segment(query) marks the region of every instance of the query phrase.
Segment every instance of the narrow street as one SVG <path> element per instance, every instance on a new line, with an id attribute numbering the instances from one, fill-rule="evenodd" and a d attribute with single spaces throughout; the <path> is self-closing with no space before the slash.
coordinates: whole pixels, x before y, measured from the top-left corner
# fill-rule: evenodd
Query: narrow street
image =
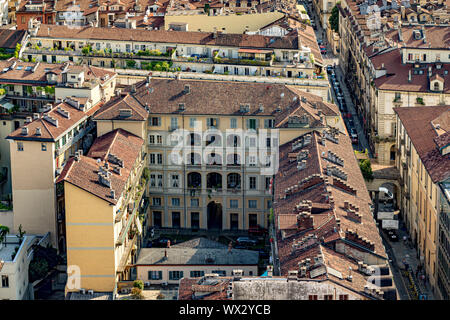
<path id="1" fill-rule="evenodd" d="M 434 297 L 427 281 L 423 279 L 420 269 L 420 262 L 418 258 L 417 250 L 406 240 L 408 235 L 402 221 L 400 221 L 400 227 L 398 231 L 398 241 L 391 241 L 385 233 L 380 228 L 380 235 L 382 239 L 389 257 L 389 262 L 393 275 L 394 281 L 398 291 L 398 299 L 403 300 L 412 300 L 423 299 L 432 300 Z M 324 69 L 328 65 L 334 66 L 333 70 L 336 78 L 340 86 L 347 110 L 342 115 L 349 134 L 351 127 L 355 128 L 358 138 L 358 143 L 353 145 L 355 150 L 363 151 L 367 149 L 370 158 L 373 158 L 367 139 L 363 131 L 363 127 L 361 123 L 351 98 L 351 93 L 343 80 L 345 75 L 340 67 L 338 57 L 333 54 L 325 35 L 316 13 L 312 8 L 312 4 L 304 0 L 302 3 L 306 9 L 309 16 L 315 23 L 315 32 L 317 40 L 321 40 L 326 49 L 327 53 L 322 55 L 324 62 Z M 337 97 L 330 74 L 328 74 L 333 102 L 339 105 Z M 348 123 L 353 119 L 353 125 Z"/>
<path id="2" fill-rule="evenodd" d="M 351 125 L 349 125 L 349 118 L 353 119 L 353 126 L 355 129 L 358 136 L 358 143 L 353 145 L 355 150 L 362 151 L 368 150 L 369 156 L 371 158 L 373 157 L 366 137 L 363 130 L 363 127 L 358 116 L 354 105 L 351 98 L 351 93 L 343 80 L 344 78 L 343 73 L 339 65 L 339 61 L 338 57 L 334 55 L 328 43 L 323 29 L 319 22 L 320 21 L 315 12 L 312 8 L 312 4 L 308 3 L 305 0 L 303 3 L 311 19 L 315 21 L 316 28 L 315 30 L 316 38 L 323 41 L 323 45 L 326 46 L 327 54 L 322 55 L 324 62 L 324 68 L 328 65 L 334 66 L 334 71 L 336 75 L 336 78 L 340 85 L 348 112 L 342 115 L 348 131 L 350 132 Z M 338 99 L 337 98 L 329 75 L 327 75 L 330 81 L 331 86 L 330 90 L 333 98 L 333 102 L 337 104 Z"/>

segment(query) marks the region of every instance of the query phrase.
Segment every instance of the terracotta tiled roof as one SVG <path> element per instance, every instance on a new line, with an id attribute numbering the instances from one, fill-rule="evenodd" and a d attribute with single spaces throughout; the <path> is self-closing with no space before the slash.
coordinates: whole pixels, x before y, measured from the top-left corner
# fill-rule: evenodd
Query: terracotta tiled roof
<path id="1" fill-rule="evenodd" d="M 347 135 L 336 130 L 331 130 L 322 138 L 322 134 L 316 131 L 301 136 L 281 146 L 279 150 L 280 159 L 279 164 L 279 171 L 274 180 L 274 210 L 276 227 L 278 231 L 277 239 L 278 243 L 278 255 L 281 267 L 281 275 L 287 275 L 288 271 L 299 269 L 298 263 L 309 257 L 313 262 L 315 257 L 321 256 L 326 267 L 332 266 L 336 270 L 348 270 L 355 267 L 354 259 L 331 249 L 334 242 L 344 242 L 357 250 L 371 251 L 382 260 L 387 258 L 384 248 L 369 206 L 371 200 L 354 154 L 351 142 Z M 298 213 L 303 211 L 305 205 L 310 207 L 309 211 L 313 224 L 304 229 L 299 229 Z M 341 284 L 359 291 L 364 291 L 365 275 L 359 274 L 356 281 Z M 325 279 L 330 276 L 326 268 L 322 274 L 320 270 L 313 272 L 314 279 Z M 348 229 L 355 231 L 362 241 L 351 238 L 351 233 L 347 234 Z M 305 167 L 299 170 L 297 156 L 306 161 Z M 305 144 L 293 149 L 301 139 L 309 141 Z M 329 161 L 329 152 L 339 161 Z M 299 241 L 305 244 L 299 249 L 295 249 Z M 333 167 L 339 174 L 331 173 Z M 295 191 L 286 192 L 293 187 Z"/>
<path id="2" fill-rule="evenodd" d="M 179 43 L 209 45 L 238 47 L 261 48 L 298 49 L 298 36 L 273 37 L 258 35 L 236 34 L 228 34 L 218 33 L 215 39 L 213 33 L 201 32 L 168 31 L 162 30 L 146 30 L 121 28 L 119 33 L 117 28 L 105 28 L 85 27 L 77 28 L 61 25 L 41 25 L 37 33 L 37 37 L 50 38 L 64 38 L 77 39 L 129 41 L 157 42 L 166 43 Z"/>
<path id="3" fill-rule="evenodd" d="M 12 132 L 7 138 L 15 140 L 30 140 L 55 141 L 64 134 L 72 127 L 83 119 L 86 119 L 101 107 L 102 103 L 99 103 L 95 106 L 85 111 L 76 108 L 66 102 L 61 102 L 63 103 L 56 104 L 51 110 L 47 112 L 41 117 L 29 123 L 25 123 L 24 126 Z M 66 117 L 57 110 L 60 108 L 69 114 L 69 118 Z M 56 125 L 46 119 L 46 116 L 58 121 Z M 27 134 L 22 134 L 23 130 L 22 128 L 27 128 L 28 132 Z M 36 128 L 40 128 L 41 133 L 37 136 L 36 132 Z"/>
<path id="4" fill-rule="evenodd" d="M 227 295 L 226 288 L 232 279 L 225 277 L 221 277 L 217 278 L 214 278 L 220 281 L 217 285 L 213 286 L 215 288 L 205 288 L 205 290 L 209 290 L 208 293 L 197 297 L 195 297 L 195 291 L 203 289 L 198 284 L 200 278 L 185 278 L 181 279 L 179 283 L 178 294 L 178 300 L 228 300 Z"/>
<path id="5" fill-rule="evenodd" d="M 80 156 L 78 161 L 73 157 L 69 159 L 57 181 L 58 182 L 65 181 L 74 185 L 110 203 L 115 204 L 122 194 L 131 171 L 134 166 L 139 155 L 144 141 L 140 138 L 122 129 L 117 129 L 97 138 L 94 142 L 86 156 Z M 98 182 L 98 175 L 99 167 L 108 162 L 109 168 L 117 166 L 110 162 L 108 158 L 109 153 L 119 157 L 123 162 L 120 175 L 111 170 L 111 178 L 111 187 L 108 187 Z M 115 198 L 111 198 L 111 189 L 116 192 Z"/>
<path id="6" fill-rule="evenodd" d="M 27 31 L 23 30 L 18 30 L 0 29 L 0 48 L 15 50 L 17 44 L 21 42 L 25 36 Z"/>
<path id="7" fill-rule="evenodd" d="M 132 115 L 126 116 L 126 121 L 146 121 L 148 118 L 148 113 L 142 105 L 129 94 L 123 97 L 119 96 L 111 100 L 102 107 L 94 116 L 94 120 L 116 120 L 125 119 L 123 115 L 121 115 L 121 110 L 130 110 Z"/>
<path id="8" fill-rule="evenodd" d="M 199 80 L 152 78 L 148 87 L 144 81 L 135 84 L 136 92 L 131 94 L 142 106 L 149 105 L 151 114 L 179 114 L 179 104 L 183 103 L 185 108 L 182 113 L 186 115 L 202 114 L 221 115 L 242 115 L 240 108 L 242 104 L 249 104 L 251 110 L 245 115 L 263 116 L 274 115 L 276 123 L 280 123 L 293 112 L 297 110 L 300 102 L 304 106 L 303 111 L 316 117 L 319 110 L 325 115 L 333 116 L 338 114 L 335 106 L 324 102 L 321 97 L 298 90 L 293 86 L 242 82 L 207 81 Z M 125 88 L 124 92 L 131 92 L 131 86 Z M 301 97 L 306 97 L 306 102 L 302 102 Z M 260 105 L 264 107 L 263 111 L 259 110 Z M 189 93 L 184 91 L 188 85 Z M 117 103 L 115 99 L 109 105 Z M 227 103 L 225 108 L 223 103 L 226 99 Z M 281 111 L 277 111 L 277 107 L 281 107 Z M 317 106 L 313 109 L 312 103 Z"/>
<path id="9" fill-rule="evenodd" d="M 374 83 L 377 88 L 384 90 L 420 92 L 429 92 L 428 66 L 432 68 L 432 74 L 435 75 L 444 80 L 444 93 L 450 93 L 450 81 L 446 80 L 449 76 L 444 76 L 445 72 L 450 72 L 450 65 L 443 63 L 441 68 L 437 69 L 435 64 L 421 65 L 419 69 L 415 69 L 415 64 L 410 63 L 406 64 L 401 64 L 401 56 L 400 49 L 394 49 L 394 50 L 383 53 L 372 57 L 371 60 L 375 69 L 381 69 L 383 63 L 387 73 L 387 74 L 374 80 Z M 411 82 L 408 81 L 409 74 L 411 71 Z M 421 69 L 422 75 L 417 71 Z"/>
<path id="10" fill-rule="evenodd" d="M 441 135 L 443 137 L 437 140 L 438 146 L 435 140 L 438 136 L 434 127 L 431 122 L 442 115 L 449 115 L 450 106 L 434 106 L 432 107 L 395 108 L 393 108 L 403 125 L 422 162 L 434 183 L 444 180 L 450 176 L 450 154 L 443 156 L 438 147 L 449 142 L 448 137 L 448 132 Z M 449 130 L 448 128 L 442 130 Z"/>

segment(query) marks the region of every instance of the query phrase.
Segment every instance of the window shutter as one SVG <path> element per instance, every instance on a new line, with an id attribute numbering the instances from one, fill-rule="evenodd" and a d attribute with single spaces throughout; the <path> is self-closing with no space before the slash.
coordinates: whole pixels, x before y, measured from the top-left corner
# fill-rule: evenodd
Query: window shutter
<path id="1" fill-rule="evenodd" d="M 219 128 L 219 118 L 216 118 L 216 127 Z"/>
<path id="2" fill-rule="evenodd" d="M 246 119 L 246 129 L 249 129 L 250 127 L 250 119 Z"/>
<path id="3" fill-rule="evenodd" d="M 265 119 L 264 122 L 264 128 L 269 128 L 269 119 Z"/>
<path id="4" fill-rule="evenodd" d="M 151 278 L 152 272 L 150 271 L 148 271 L 148 280 L 149 280 L 153 279 Z"/>
<path id="5" fill-rule="evenodd" d="M 256 119 L 256 128 L 254 129 L 259 129 L 260 125 L 260 119 Z"/>

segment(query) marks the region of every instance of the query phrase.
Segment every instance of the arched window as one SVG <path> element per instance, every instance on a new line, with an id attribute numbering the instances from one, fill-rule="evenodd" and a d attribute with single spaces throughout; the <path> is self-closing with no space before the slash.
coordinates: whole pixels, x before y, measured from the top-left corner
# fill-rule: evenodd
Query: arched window
<path id="1" fill-rule="evenodd" d="M 227 188 L 230 189 L 240 189 L 241 187 L 241 178 L 240 174 L 236 173 L 229 173 L 227 177 Z"/>
<path id="2" fill-rule="evenodd" d="M 192 172 L 187 175 L 188 184 L 188 188 L 200 188 L 201 186 L 202 181 L 201 180 L 201 174 L 197 172 Z"/>
<path id="3" fill-rule="evenodd" d="M 222 188 L 222 175 L 218 173 L 212 172 L 213 173 L 208 173 L 207 178 L 207 188 L 213 188 L 218 189 Z"/>

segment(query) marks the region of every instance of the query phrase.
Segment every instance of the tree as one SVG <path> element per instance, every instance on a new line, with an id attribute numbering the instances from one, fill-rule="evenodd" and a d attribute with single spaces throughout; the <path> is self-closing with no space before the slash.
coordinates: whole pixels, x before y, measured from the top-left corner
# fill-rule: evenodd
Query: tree
<path id="1" fill-rule="evenodd" d="M 140 299 L 138 300 L 144 299 L 144 297 L 142 293 L 142 290 L 140 288 L 134 287 L 133 287 L 131 291 L 131 294 L 134 299 Z"/>
<path id="2" fill-rule="evenodd" d="M 135 288 L 140 288 L 138 289 L 143 290 L 144 286 L 144 284 L 142 280 L 135 280 L 133 284 L 134 289 Z"/>
<path id="3" fill-rule="evenodd" d="M 333 30 L 338 33 L 339 33 L 339 11 L 337 6 L 334 6 L 331 12 L 331 14 L 329 18 L 329 22 L 332 30 Z M 337 2 L 337 4 L 340 4 L 340 2 Z"/>
<path id="4" fill-rule="evenodd" d="M 364 179 L 369 180 L 369 181 L 374 179 L 373 174 L 373 172 L 371 168 L 371 164 L 369 159 L 362 159 L 364 160 L 360 160 L 359 165 L 364 178 Z"/>
<path id="5" fill-rule="evenodd" d="M 49 270 L 49 266 L 46 260 L 42 258 L 38 258 L 40 259 L 34 259 L 30 262 L 29 269 L 29 281 L 32 282 L 44 278 L 47 274 Z"/>
<path id="6" fill-rule="evenodd" d="M 5 240 L 6 236 L 9 232 L 9 228 L 6 226 L 0 225 L 0 246 L 4 240 Z"/>

